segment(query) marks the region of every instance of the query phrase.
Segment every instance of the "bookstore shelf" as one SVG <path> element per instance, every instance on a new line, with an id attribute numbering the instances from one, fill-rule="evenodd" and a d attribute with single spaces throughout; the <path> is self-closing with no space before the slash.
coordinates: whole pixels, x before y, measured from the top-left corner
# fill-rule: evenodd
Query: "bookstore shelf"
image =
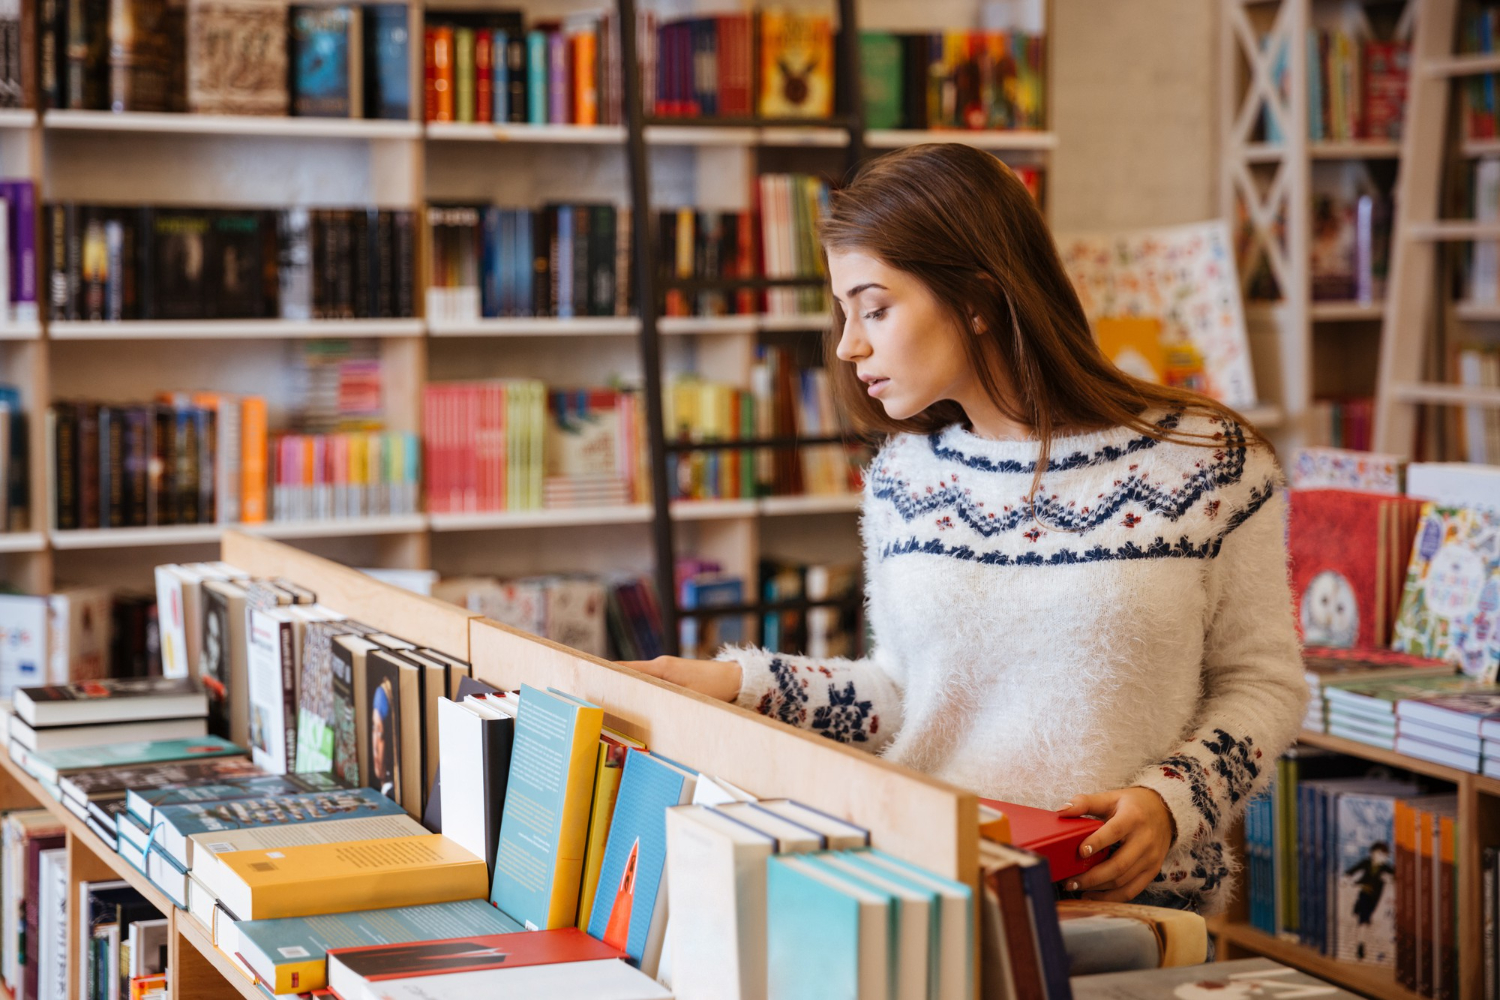
<path id="1" fill-rule="evenodd" d="M 253 524 L 207 524 L 125 528 L 55 530 L 50 533 L 52 547 L 59 550 L 81 550 L 209 543 L 218 541 L 227 530 L 237 530 L 273 538 L 290 539 L 330 538 L 422 532 L 427 526 L 427 520 L 422 514 L 300 521 L 271 521 Z"/>
<path id="2" fill-rule="evenodd" d="M 1376 140 L 1364 139 L 1348 141 L 1317 141 L 1309 143 L 1309 154 L 1313 160 L 1369 160 L 1398 159 L 1401 152 L 1400 140 Z"/>
<path id="3" fill-rule="evenodd" d="M 776 496 L 762 498 L 759 502 L 759 512 L 766 516 L 801 515 L 805 514 L 857 512 L 860 508 L 863 496 L 860 492 L 843 494 L 794 496 Z"/>
<path id="4" fill-rule="evenodd" d="M 1298 743 L 1399 768 L 1421 774 L 1459 786 L 1472 781 L 1478 776 L 1472 773 L 1349 739 L 1318 732 L 1304 730 L 1298 737 Z"/>
<path id="5" fill-rule="evenodd" d="M 198 919 L 185 911 L 177 910 L 171 917 L 178 934 L 190 944 L 223 979 L 226 985 L 235 990 L 246 1000 L 267 1000 L 267 995 L 263 993 L 235 966 L 231 960 L 214 946 L 210 934 Z M 224 990 L 220 988 L 215 992 L 221 996 Z"/>
<path id="6" fill-rule="evenodd" d="M 1324 301 L 1311 303 L 1310 314 L 1312 319 L 1322 321 L 1350 321 L 1381 320 L 1384 315 L 1384 303 L 1380 301 L 1369 302 L 1345 301 Z"/>
<path id="7" fill-rule="evenodd" d="M 582 336 L 636 336 L 640 329 L 639 319 L 632 317 L 591 317 L 571 318 L 526 317 L 522 318 L 492 318 L 458 321 L 429 321 L 427 328 L 431 337 L 559 337 Z"/>
<path id="8" fill-rule="evenodd" d="M 556 527 L 574 527 L 605 524 L 625 524 L 646 523 L 651 520 L 651 507 L 648 503 L 605 506 L 531 510 L 464 513 L 445 513 L 428 515 L 428 522 L 433 532 L 477 531 Z"/>
<path id="9" fill-rule="evenodd" d="M 1336 960 L 1297 943 L 1282 940 L 1263 933 L 1246 924 L 1232 923 L 1216 918 L 1210 920 L 1210 931 L 1218 938 L 1221 958 L 1242 957 L 1238 954 L 1226 954 L 1237 949 L 1278 961 L 1351 990 L 1379 1000 L 1419 1000 L 1419 994 L 1406 989 L 1396 982 L 1393 970 Z"/>
<path id="10" fill-rule="evenodd" d="M 977 130 L 955 129 L 931 130 L 876 129 L 865 132 L 865 144 L 871 148 L 890 149 L 925 143 L 942 142 L 961 143 L 988 150 L 1015 151 L 1052 151 L 1058 147 L 1057 136 L 1051 132 L 1019 130 Z"/>
<path id="11" fill-rule="evenodd" d="M 1500 389 L 1443 383 L 1401 382 L 1390 385 L 1392 398 L 1405 402 L 1487 406 L 1500 407 Z"/>
<path id="12" fill-rule="evenodd" d="M 17 323 L 0 324 L 0 341 L 27 341 L 40 339 L 42 332 L 42 326 L 37 322 Z"/>
<path id="13" fill-rule="evenodd" d="M 751 517 L 760 512 L 760 502 L 755 499 L 710 499 L 708 500 L 674 500 L 671 505 L 671 514 L 674 520 L 683 521 L 697 521 Z"/>
<path id="14" fill-rule="evenodd" d="M 625 137 L 624 126 L 598 125 L 515 125 L 486 123 L 430 122 L 425 125 L 426 139 L 437 141 L 538 143 L 543 144 L 623 144 Z"/>
<path id="15" fill-rule="evenodd" d="M 12 533 L 0 533 L 0 553 L 27 553 L 44 551 L 46 545 L 45 536 L 40 532 L 16 532 Z"/>
<path id="16" fill-rule="evenodd" d="M 763 318 L 755 315 L 727 315 L 725 316 L 693 317 L 664 317 L 658 320 L 657 327 L 659 332 L 664 335 L 722 335 L 753 334 L 762 329 L 761 322 Z"/>
<path id="17" fill-rule="evenodd" d="M 763 316 L 758 319 L 758 327 L 763 332 L 790 332 L 809 331 L 822 332 L 832 324 L 832 316 L 826 312 L 815 314 L 789 315 L 773 315 Z"/>
<path id="18" fill-rule="evenodd" d="M 767 126 L 757 129 L 753 144 L 766 146 L 841 148 L 848 146 L 848 136 L 843 130 L 816 126 Z M 700 130 L 711 140 L 715 130 Z"/>
<path id="19" fill-rule="evenodd" d="M 1500 138 L 1495 139 L 1464 139 L 1460 145 L 1460 154 L 1467 158 L 1474 158 L 1500 155 Z"/>
<path id="20" fill-rule="evenodd" d="M 421 514 L 408 514 L 337 519 L 280 522 L 274 521 L 245 525 L 223 525 L 225 529 L 234 529 L 278 539 L 345 537 L 415 533 L 427 530 L 427 518 Z"/>
<path id="21" fill-rule="evenodd" d="M 1486 775 L 1479 775 L 1474 777 L 1474 786 L 1479 793 L 1494 798 L 1500 798 L 1500 778 L 1491 777 Z"/>
<path id="22" fill-rule="evenodd" d="M 60 340 L 291 339 L 361 337 L 420 337 L 423 331 L 422 320 L 414 318 L 396 319 L 298 320 L 265 319 L 261 320 L 170 320 L 106 322 L 72 321 L 51 322 L 48 327 L 49 339 Z"/>
<path id="23" fill-rule="evenodd" d="M 37 118 L 37 113 L 34 109 L 24 108 L 0 109 L 0 129 L 26 129 L 35 125 Z"/>
<path id="24" fill-rule="evenodd" d="M 419 139 L 422 134 L 420 123 L 414 121 L 346 118 L 134 112 L 75 110 L 47 110 L 42 117 L 45 129 L 207 135 L 237 135 L 349 139 Z"/>
<path id="25" fill-rule="evenodd" d="M 1458 77 L 1500 72 L 1500 54 L 1484 54 L 1459 56 L 1427 60 L 1424 69 L 1427 76 L 1434 77 Z"/>
<path id="26" fill-rule="evenodd" d="M 1461 319 L 1471 321 L 1491 321 L 1500 320 L 1500 302 L 1484 302 L 1462 301 L 1455 304 L 1454 309 L 1456 316 Z"/>

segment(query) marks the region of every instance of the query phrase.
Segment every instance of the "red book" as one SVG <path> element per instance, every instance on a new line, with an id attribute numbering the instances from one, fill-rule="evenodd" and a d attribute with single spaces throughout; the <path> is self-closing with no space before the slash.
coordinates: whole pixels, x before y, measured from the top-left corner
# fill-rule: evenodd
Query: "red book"
<path id="1" fill-rule="evenodd" d="M 493 79 L 494 57 L 492 32 L 488 30 L 478 30 L 475 37 L 475 121 L 480 122 L 488 122 L 492 120 L 493 103 Z"/>
<path id="2" fill-rule="evenodd" d="M 1072 878 L 1092 867 L 1108 856 L 1108 851 L 1097 852 L 1090 858 L 1080 858 L 1079 850 L 1084 841 L 1104 824 L 1102 820 L 1084 817 L 1061 817 L 1056 812 L 997 800 L 980 798 L 980 802 L 1004 814 L 1009 822 L 1012 845 L 1038 855 L 1047 861 L 1052 881 Z"/>
<path id="3" fill-rule="evenodd" d="M 357 997 L 364 983 L 491 969 L 628 958 L 625 953 L 592 938 L 574 926 L 560 929 L 337 949 L 328 951 L 328 986 L 341 997 Z"/>

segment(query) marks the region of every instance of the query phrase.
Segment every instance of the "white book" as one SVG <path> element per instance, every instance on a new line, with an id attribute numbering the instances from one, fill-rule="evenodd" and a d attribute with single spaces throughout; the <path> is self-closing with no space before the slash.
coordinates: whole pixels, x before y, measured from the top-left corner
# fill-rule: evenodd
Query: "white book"
<path id="1" fill-rule="evenodd" d="M 139 722 L 110 724 L 69 726 L 35 729 L 19 718 L 11 720 L 10 737 L 30 751 L 40 752 L 124 742 L 144 742 L 162 740 L 188 739 L 207 735 L 206 721 L 202 718 L 162 719 L 147 719 Z"/>
<path id="2" fill-rule="evenodd" d="M 66 847 L 40 852 L 39 859 L 38 985 L 37 1000 L 67 1000 L 67 910 L 68 864 Z"/>
<path id="3" fill-rule="evenodd" d="M 215 489 L 216 519 L 219 523 L 234 524 L 240 521 L 241 420 L 241 399 L 231 395 L 220 395 L 216 410 L 215 445 Z"/>
<path id="4" fill-rule="evenodd" d="M 1444 463 L 1411 463 L 1407 470 L 1407 495 L 1447 506 L 1482 508 L 1500 512 L 1500 465 L 1477 465 L 1465 462 Z"/>
<path id="5" fill-rule="evenodd" d="M 69 587 L 54 592 L 47 597 L 49 630 L 47 683 L 54 684 L 98 680 L 110 676 L 109 661 L 114 591 L 106 587 Z"/>
<path id="6" fill-rule="evenodd" d="M 168 943 L 168 921 L 164 919 L 136 920 L 129 925 L 128 935 L 130 964 L 129 974 L 132 978 L 166 972 L 166 955 Z"/>
<path id="7" fill-rule="evenodd" d="M 577 962 L 445 974 L 438 979 L 424 977 L 378 981 L 364 986 L 360 1000 L 487 1000 L 503 997 L 507 1000 L 672 1000 L 673 994 L 649 977 L 618 959 Z"/>
<path id="8" fill-rule="evenodd" d="M 187 888 L 188 912 L 200 922 L 211 937 L 214 912 L 217 896 L 205 886 L 195 872 L 190 872 L 187 879 Z M 211 853 L 206 850 L 198 856 L 200 861 Z"/>
<path id="9" fill-rule="evenodd" d="M 0 697 L 13 698 L 15 689 L 40 685 L 45 682 L 47 665 L 48 608 L 44 597 L 0 594 L 0 631 L 8 637 L 0 646 Z"/>
<path id="10" fill-rule="evenodd" d="M 1487 407 L 1469 405 L 1462 408 L 1461 413 L 1463 440 L 1467 461 L 1471 463 L 1483 464 L 1500 456 L 1489 456 L 1487 448 Z M 1457 363 L 1459 384 L 1469 388 L 1481 388 L 1484 382 L 1483 363 L 1481 352 L 1478 348 L 1468 348 L 1458 352 Z"/>
<path id="11" fill-rule="evenodd" d="M 935 915 L 936 894 L 917 889 L 898 880 L 856 865 L 837 854 L 816 855 L 818 862 L 865 887 L 888 895 L 892 899 L 893 915 L 889 931 L 889 943 L 895 958 L 895 973 L 892 985 L 893 1000 L 928 1000 L 931 984 L 929 960 L 936 939 Z"/>
<path id="12" fill-rule="evenodd" d="M 665 949 L 671 953 L 670 985 L 680 996 L 719 1000 L 763 1000 L 767 997 L 766 890 L 766 862 L 778 845 L 775 839 L 700 804 L 669 808 L 666 812 L 668 910 L 671 916 Z"/>
<path id="13" fill-rule="evenodd" d="M 155 567 L 155 579 L 163 675 L 168 678 L 195 677 L 201 641 L 202 596 L 201 587 L 204 574 L 189 567 L 173 564 Z"/>
<path id="14" fill-rule="evenodd" d="M 279 607 L 271 609 L 252 608 L 248 611 L 247 632 L 246 681 L 249 710 L 249 743 L 253 762 L 270 774 L 286 774 L 294 770 L 296 739 L 297 692 L 300 669 L 301 630 L 298 617 L 288 608 Z"/>
<path id="15" fill-rule="evenodd" d="M 466 700 L 460 703 L 441 697 L 438 702 L 439 748 L 443 787 L 449 791 L 442 799 L 442 828 L 444 834 L 493 867 L 497 849 L 502 802 L 496 801 L 497 783 L 508 776 L 509 753 L 508 736 L 513 736 L 514 723 L 495 708 Z M 466 789 L 465 794 L 452 794 L 455 789 Z M 504 767 L 504 773 L 493 773 L 496 767 Z"/>
<path id="16" fill-rule="evenodd" d="M 738 802 L 715 806 L 717 810 L 732 818 L 774 838 L 778 841 L 777 853 L 801 853 L 823 850 L 827 848 L 826 838 L 817 831 L 762 808 L 759 803 Z"/>
<path id="17" fill-rule="evenodd" d="M 784 799 L 763 799 L 758 802 L 759 807 L 790 821 L 813 830 L 824 837 L 828 850 L 850 850 L 869 846 L 870 839 L 868 830 L 792 800 Z"/>
<path id="18" fill-rule="evenodd" d="M 1491 239 L 1474 242 L 1469 294 L 1472 302 L 1493 303 L 1500 299 L 1500 245 Z M 1474 218 L 1478 224 L 1500 221 L 1500 159 L 1484 158 L 1475 165 Z"/>

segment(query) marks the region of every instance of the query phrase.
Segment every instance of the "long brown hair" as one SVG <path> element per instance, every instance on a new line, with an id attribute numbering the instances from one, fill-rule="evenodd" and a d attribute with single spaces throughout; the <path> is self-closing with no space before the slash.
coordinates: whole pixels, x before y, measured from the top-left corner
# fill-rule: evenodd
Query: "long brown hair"
<path id="1" fill-rule="evenodd" d="M 1208 447 L 1222 442 L 1211 436 L 1161 428 L 1148 416 L 1151 409 L 1192 410 L 1240 423 L 1248 440 L 1270 447 L 1268 442 L 1236 412 L 1205 395 L 1143 381 L 1120 370 L 1100 351 L 1037 204 L 1020 180 L 994 156 L 961 143 L 916 144 L 868 162 L 851 184 L 831 194 L 831 210 L 820 226 L 823 252 L 861 252 L 921 280 L 964 331 L 965 350 L 987 395 L 1005 416 L 1030 428 L 1040 443 L 1036 480 L 1046 470 L 1053 438 L 1060 432 L 1126 427 L 1156 439 Z M 835 353 L 846 316 L 837 300 L 826 344 L 826 362 L 838 404 L 861 434 L 933 433 L 966 418 L 956 401 L 940 401 L 908 419 L 894 420 L 866 393 L 853 365 L 838 360 Z"/>

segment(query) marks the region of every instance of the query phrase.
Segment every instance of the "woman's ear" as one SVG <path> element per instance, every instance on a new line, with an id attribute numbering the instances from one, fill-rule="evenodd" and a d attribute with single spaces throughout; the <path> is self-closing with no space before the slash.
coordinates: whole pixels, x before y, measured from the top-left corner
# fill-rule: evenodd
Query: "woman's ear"
<path id="1" fill-rule="evenodd" d="M 983 316 L 977 313 L 971 313 L 970 320 L 971 329 L 974 335 L 979 336 L 983 336 L 989 332 L 988 325 Z"/>

